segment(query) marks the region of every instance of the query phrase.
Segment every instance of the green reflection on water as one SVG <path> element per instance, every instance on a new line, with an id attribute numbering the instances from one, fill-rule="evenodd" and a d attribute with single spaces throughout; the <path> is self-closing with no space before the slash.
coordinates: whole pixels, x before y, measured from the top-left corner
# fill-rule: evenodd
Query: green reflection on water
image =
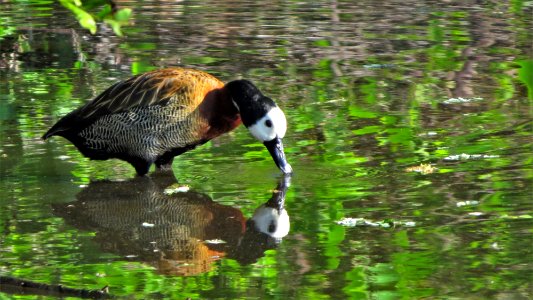
<path id="1" fill-rule="evenodd" d="M 180 298 L 408 299 L 431 298 L 528 298 L 531 290 L 531 205 L 531 62 L 529 58 L 531 10 L 522 0 L 469 8 L 437 5 L 402 7 L 390 5 L 387 12 L 341 0 L 333 10 L 330 3 L 283 3 L 270 12 L 252 5 L 237 12 L 225 3 L 212 9 L 206 4 L 169 6 L 165 13 L 156 5 L 145 7 L 146 14 L 134 14 L 135 26 L 127 29 L 127 41 L 104 35 L 91 38 L 55 30 L 73 25 L 58 21 L 48 25 L 48 10 L 58 8 L 50 2 L 26 2 L 22 11 L 15 0 L 0 13 L 0 177 L 0 274 L 81 288 L 99 288 L 109 284 L 114 295 L 142 298 Z M 131 260 L 98 244 L 95 230 L 77 228 L 53 213 L 52 204 L 71 203 L 82 190 L 96 180 L 124 180 L 135 176 L 130 166 L 120 161 L 92 162 L 82 157 L 73 146 L 59 138 L 42 143 L 39 136 L 58 118 L 93 97 L 115 81 L 150 70 L 171 65 L 200 68 L 227 80 L 240 77 L 252 79 L 284 108 L 290 122 L 285 151 L 296 172 L 285 204 L 291 216 L 291 231 L 281 244 L 250 265 L 222 257 L 209 271 L 190 277 L 163 276 L 149 263 Z M 243 127 L 177 159 L 173 168 L 180 182 L 222 204 L 238 208 L 247 218 L 268 198 L 278 173 L 263 146 L 255 142 Z M 413 228 L 343 227 L 335 223 L 343 217 L 416 222 Z M 436 171 L 426 174 L 406 171 L 421 164 L 430 164 Z M 20 25 L 31 22 L 32 31 Z"/>

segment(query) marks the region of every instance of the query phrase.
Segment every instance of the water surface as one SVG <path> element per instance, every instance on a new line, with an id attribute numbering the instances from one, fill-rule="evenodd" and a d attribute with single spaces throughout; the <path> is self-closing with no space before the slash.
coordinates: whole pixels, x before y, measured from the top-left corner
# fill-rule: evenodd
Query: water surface
<path id="1" fill-rule="evenodd" d="M 277 2 L 268 7 L 253 1 L 172 1 L 116 2 L 134 10 L 133 25 L 124 29 L 125 37 L 116 37 L 109 28 L 101 28 L 94 37 L 80 27 L 69 13 L 52 1 L 7 1 L 3 0 L 0 21 L 0 275 L 83 289 L 97 289 L 108 285 L 112 295 L 143 299 L 277 298 L 282 299 L 526 299 L 532 297 L 531 119 L 532 79 L 532 5 L 526 1 L 495 2 L 389 1 L 349 1 Z M 65 140 L 57 137 L 43 143 L 39 137 L 60 117 L 99 94 L 112 83 L 149 70 L 171 66 L 190 67 L 207 71 L 226 81 L 242 77 L 253 81 L 283 108 L 290 124 L 284 148 L 295 173 L 286 186 L 285 208 L 290 218 L 290 232 L 281 239 L 254 233 L 249 221 L 257 210 L 270 200 L 284 181 L 265 149 L 242 127 L 174 160 L 177 183 L 169 178 L 136 179 L 132 167 L 121 161 L 90 162 Z M 355 218 L 363 218 L 367 223 L 351 227 Z M 10 293 L 0 293 L 2 300 L 15 296 Z"/>

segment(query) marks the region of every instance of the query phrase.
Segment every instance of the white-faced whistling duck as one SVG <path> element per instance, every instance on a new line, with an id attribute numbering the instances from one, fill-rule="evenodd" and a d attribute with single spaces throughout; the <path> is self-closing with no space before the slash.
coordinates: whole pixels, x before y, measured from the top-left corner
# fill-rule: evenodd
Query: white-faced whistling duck
<path id="1" fill-rule="evenodd" d="M 168 68 L 142 74 L 114 84 L 90 102 L 66 115 L 43 135 L 43 140 L 55 135 L 64 137 L 75 145 L 84 156 L 94 160 L 106 160 L 114 157 L 129 162 L 140 176 L 145 175 L 153 163 L 160 169 L 171 169 L 174 157 L 192 149 L 222 134 L 232 130 L 243 123 L 255 138 L 264 143 L 279 169 L 286 174 L 291 173 L 292 169 L 286 160 L 282 142 L 287 126 L 285 115 L 273 100 L 263 95 L 255 85 L 246 80 L 236 80 L 225 84 L 210 74 L 197 70 L 177 68 Z"/>

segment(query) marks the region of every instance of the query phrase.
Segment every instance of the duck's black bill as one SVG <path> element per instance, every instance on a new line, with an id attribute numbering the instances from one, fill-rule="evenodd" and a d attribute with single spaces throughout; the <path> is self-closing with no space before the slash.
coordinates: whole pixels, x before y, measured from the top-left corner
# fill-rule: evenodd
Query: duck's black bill
<path id="1" fill-rule="evenodd" d="M 285 156 L 283 148 L 283 144 L 281 139 L 276 137 L 276 138 L 270 141 L 264 142 L 264 144 L 269 151 L 273 159 L 277 166 L 283 173 L 287 174 L 291 174 L 292 172 L 292 168 L 285 158 Z"/>

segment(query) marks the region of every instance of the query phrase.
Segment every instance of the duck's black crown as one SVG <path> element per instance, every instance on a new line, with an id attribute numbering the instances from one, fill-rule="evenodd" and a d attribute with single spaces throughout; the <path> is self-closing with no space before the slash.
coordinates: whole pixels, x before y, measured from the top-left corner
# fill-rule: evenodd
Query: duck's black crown
<path id="1" fill-rule="evenodd" d="M 247 127 L 251 126 L 268 113 L 272 108 L 276 106 L 275 102 L 271 99 L 263 95 L 254 84 L 247 80 L 236 80 L 227 83 L 225 87 L 229 92 L 233 102 L 236 104 L 240 112 L 243 124 Z"/>

